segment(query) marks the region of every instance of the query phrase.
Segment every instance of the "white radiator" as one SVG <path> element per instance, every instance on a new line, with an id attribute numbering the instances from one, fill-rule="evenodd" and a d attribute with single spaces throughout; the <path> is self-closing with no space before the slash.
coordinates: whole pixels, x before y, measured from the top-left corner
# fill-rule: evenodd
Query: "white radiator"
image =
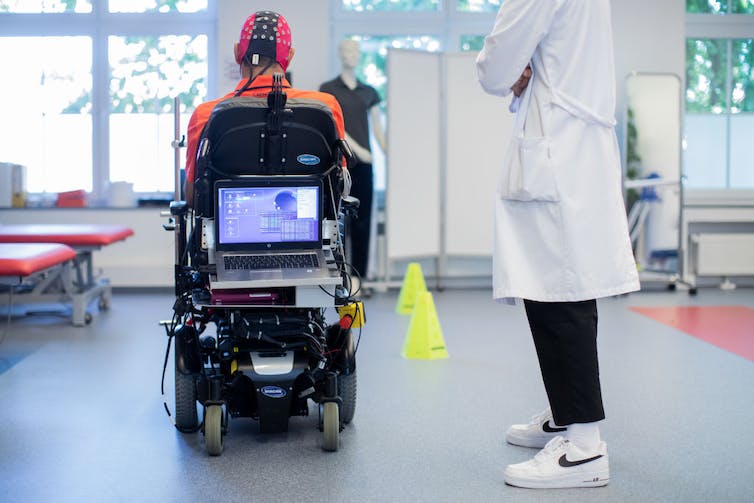
<path id="1" fill-rule="evenodd" d="M 747 276 L 754 275 L 754 234 L 742 233 L 702 233 L 691 235 L 691 261 L 694 272 L 697 276 Z"/>

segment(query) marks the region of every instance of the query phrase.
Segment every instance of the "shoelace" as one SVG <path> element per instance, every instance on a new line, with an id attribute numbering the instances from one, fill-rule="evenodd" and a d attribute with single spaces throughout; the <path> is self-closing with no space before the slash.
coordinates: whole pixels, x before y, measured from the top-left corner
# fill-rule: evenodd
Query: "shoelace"
<path id="1" fill-rule="evenodd" d="M 562 436 L 558 435 L 550 440 L 541 451 L 536 454 L 534 458 L 536 460 L 540 460 L 552 457 L 559 452 L 567 450 L 568 446 L 568 440 Z"/>
<path id="2" fill-rule="evenodd" d="M 541 424 L 546 420 L 551 418 L 551 414 L 550 409 L 548 409 L 532 416 L 530 421 L 530 425 L 537 426 Z"/>

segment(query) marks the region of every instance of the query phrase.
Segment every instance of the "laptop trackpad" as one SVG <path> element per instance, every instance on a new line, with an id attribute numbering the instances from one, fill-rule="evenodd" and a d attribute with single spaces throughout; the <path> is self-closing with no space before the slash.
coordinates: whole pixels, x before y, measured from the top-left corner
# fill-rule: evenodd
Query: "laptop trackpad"
<path id="1" fill-rule="evenodd" d="M 284 276 L 281 270 L 259 270 L 255 271 L 251 270 L 226 270 L 223 276 L 223 281 L 236 281 L 259 280 L 284 279 Z"/>

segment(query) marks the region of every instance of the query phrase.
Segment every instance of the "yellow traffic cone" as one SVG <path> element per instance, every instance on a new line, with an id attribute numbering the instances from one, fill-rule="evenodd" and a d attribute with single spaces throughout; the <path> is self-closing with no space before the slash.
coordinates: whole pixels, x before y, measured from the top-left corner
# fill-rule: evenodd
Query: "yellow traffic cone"
<path id="1" fill-rule="evenodd" d="M 417 298 L 416 302 L 402 350 L 402 357 L 412 359 L 440 359 L 449 357 L 435 308 L 431 292 L 422 292 Z"/>
<path id="2" fill-rule="evenodd" d="M 420 264 L 416 262 L 408 263 L 406 274 L 400 291 L 396 308 L 396 312 L 400 314 L 412 314 L 418 295 L 427 291 L 426 285 Z"/>

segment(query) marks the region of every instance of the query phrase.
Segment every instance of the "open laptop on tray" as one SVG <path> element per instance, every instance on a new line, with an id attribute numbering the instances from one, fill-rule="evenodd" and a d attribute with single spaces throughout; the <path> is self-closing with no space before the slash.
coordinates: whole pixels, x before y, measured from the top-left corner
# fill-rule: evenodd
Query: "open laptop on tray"
<path id="1" fill-rule="evenodd" d="M 216 278 L 211 281 L 212 289 L 259 288 L 281 286 L 333 285 L 342 284 L 342 279 L 337 270 L 330 270 L 322 248 L 323 185 L 321 180 L 312 178 L 278 177 L 253 177 L 236 180 L 222 180 L 215 183 L 216 216 L 215 220 Z"/>

